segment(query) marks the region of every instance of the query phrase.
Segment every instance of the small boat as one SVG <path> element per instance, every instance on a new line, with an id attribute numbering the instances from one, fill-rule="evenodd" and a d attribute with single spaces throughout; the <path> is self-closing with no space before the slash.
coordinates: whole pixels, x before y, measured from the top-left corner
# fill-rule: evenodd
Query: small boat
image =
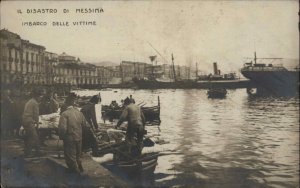
<path id="1" fill-rule="evenodd" d="M 146 107 L 142 105 L 141 104 L 141 109 L 145 117 L 146 122 L 155 122 L 155 124 L 159 124 L 160 122 L 160 100 L 158 96 L 158 106 Z M 102 105 L 102 116 L 105 119 L 113 120 L 114 119 L 119 119 L 122 113 L 124 108 L 119 106 L 115 107 L 114 108 L 108 105 Z"/>
<path id="2" fill-rule="evenodd" d="M 155 121 L 160 121 L 160 106 L 154 106 L 150 107 L 141 107 L 141 111 L 142 110 L 145 117 L 146 121 L 150 122 Z M 110 106 L 106 105 L 102 105 L 102 117 L 104 117 L 107 119 L 119 119 L 122 113 L 123 109 L 124 108 L 118 107 L 120 108 L 111 108 Z"/>
<path id="3" fill-rule="evenodd" d="M 154 174 L 155 169 L 157 165 L 157 162 L 159 154 L 158 152 L 154 152 L 152 153 L 142 154 L 139 158 L 127 161 L 115 161 L 104 163 L 103 166 L 107 168 L 113 172 L 118 174 L 119 175 L 130 179 L 138 177 L 141 178 L 146 178 Z"/>
<path id="4" fill-rule="evenodd" d="M 208 98 L 225 98 L 227 93 L 227 90 L 224 88 L 212 88 L 207 91 Z"/>

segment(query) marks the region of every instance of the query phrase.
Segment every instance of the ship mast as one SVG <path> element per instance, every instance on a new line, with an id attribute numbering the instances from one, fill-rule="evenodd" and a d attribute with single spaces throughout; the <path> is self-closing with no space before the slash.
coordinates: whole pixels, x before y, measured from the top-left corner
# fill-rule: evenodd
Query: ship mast
<path id="1" fill-rule="evenodd" d="M 122 63 L 120 63 L 120 67 L 121 77 L 121 81 L 123 85 L 124 82 L 124 77 L 123 72 Z"/>
<path id="2" fill-rule="evenodd" d="M 176 76 L 175 68 L 174 64 L 174 60 L 173 53 L 172 54 L 172 65 L 174 78 L 175 83 L 177 81 Z"/>
<path id="3" fill-rule="evenodd" d="M 151 72 L 152 76 L 151 74 L 152 78 L 154 78 L 154 66 L 153 62 L 154 62 L 157 56 L 149 56 L 150 59 L 152 64 L 151 68 Z"/>
<path id="4" fill-rule="evenodd" d="M 257 60 L 256 54 L 256 50 L 254 53 L 254 64 L 256 64 Z"/>

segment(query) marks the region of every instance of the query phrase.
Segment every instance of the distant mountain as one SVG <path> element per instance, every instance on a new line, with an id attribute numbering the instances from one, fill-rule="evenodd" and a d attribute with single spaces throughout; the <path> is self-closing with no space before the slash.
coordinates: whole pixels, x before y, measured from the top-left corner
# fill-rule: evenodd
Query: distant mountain
<path id="1" fill-rule="evenodd" d="M 298 66 L 299 68 L 299 59 L 284 58 L 281 63 L 283 64 L 283 66 L 289 69 L 293 69 L 297 67 Z"/>
<path id="2" fill-rule="evenodd" d="M 119 64 L 119 63 L 108 61 L 102 61 L 100 62 L 94 62 L 93 64 L 97 65 L 98 66 L 118 66 Z"/>

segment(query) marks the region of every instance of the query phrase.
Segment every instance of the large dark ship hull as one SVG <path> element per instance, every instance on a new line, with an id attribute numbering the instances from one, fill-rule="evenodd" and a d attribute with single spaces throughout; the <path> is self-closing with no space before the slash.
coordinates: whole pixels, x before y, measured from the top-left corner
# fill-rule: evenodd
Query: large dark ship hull
<path id="1" fill-rule="evenodd" d="M 133 79 L 133 81 L 137 86 L 140 89 L 171 89 L 176 88 L 176 82 L 160 82 L 156 80 L 152 80 L 138 79 Z"/>
<path id="2" fill-rule="evenodd" d="M 257 93 L 260 94 L 272 95 L 279 96 L 293 96 L 299 94 L 299 71 L 266 71 L 242 70 L 241 72 L 244 76 L 252 81 L 257 89 Z"/>
<path id="3" fill-rule="evenodd" d="M 203 81 L 185 80 L 173 82 L 162 82 L 155 80 L 133 79 L 134 83 L 136 84 L 139 89 L 202 89 L 219 88 L 234 89 L 251 87 L 251 82 L 248 80 L 240 80 L 212 81 Z"/>

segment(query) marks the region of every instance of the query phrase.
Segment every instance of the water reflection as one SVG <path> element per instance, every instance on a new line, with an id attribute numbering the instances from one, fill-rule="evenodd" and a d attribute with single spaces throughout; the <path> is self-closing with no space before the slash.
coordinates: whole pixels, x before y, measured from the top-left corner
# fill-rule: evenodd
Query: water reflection
<path id="1" fill-rule="evenodd" d="M 137 103 L 144 101 L 149 106 L 157 105 L 157 96 L 160 95 L 161 107 L 161 127 L 147 127 L 148 133 L 157 143 L 155 147 L 148 151 L 159 151 L 165 155 L 158 157 L 158 164 L 155 170 L 155 186 L 183 186 L 206 187 L 299 187 L 299 98 L 293 98 L 255 97 L 247 95 L 246 90 L 240 90 L 229 90 L 226 99 L 208 99 L 205 90 L 121 90 L 101 92 L 103 103 L 108 104 L 113 100 L 120 100 L 132 94 Z"/>

